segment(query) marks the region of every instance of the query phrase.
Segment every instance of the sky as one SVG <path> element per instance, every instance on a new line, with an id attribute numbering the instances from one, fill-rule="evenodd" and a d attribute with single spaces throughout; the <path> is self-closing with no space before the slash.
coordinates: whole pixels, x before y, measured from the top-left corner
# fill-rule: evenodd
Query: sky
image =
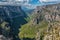
<path id="1" fill-rule="evenodd" d="M 35 6 L 40 6 L 44 5 L 55 4 L 60 2 L 60 0 L 28 0 L 27 3 L 28 1 L 27 5 L 29 5 L 25 7 L 31 9 L 33 9 L 37 7 Z M 20 1 L 21 1 L 22 0 L 20 0 Z M 24 1 L 25 0 L 23 0 L 23 1 Z M 32 6 L 32 7 L 31 8 L 31 6 Z"/>
<path id="2" fill-rule="evenodd" d="M 20 5 L 24 7 L 26 8 L 31 9 L 33 9 L 37 7 L 35 6 L 39 6 L 52 4 L 59 3 L 60 1 L 60 0 L 0 0 L 0 2 L 5 1 L 17 2 L 18 5 L 22 4 Z M 0 3 L 1 4 L 8 4 L 6 3 Z M 11 5 L 13 5 L 12 3 Z M 15 4 L 16 4 L 16 3 L 15 2 Z"/>
<path id="3" fill-rule="evenodd" d="M 29 5 L 30 4 L 30 6 L 23 6 L 23 9 L 26 11 L 27 10 L 27 11 L 31 9 L 35 9 L 37 6 L 42 6 L 42 5 L 50 5 L 50 4 L 56 4 L 56 3 L 60 3 L 60 0 L 30 0 L 30 1 L 29 0 L 27 5 Z M 26 9 L 27 8 L 27 9 Z"/>

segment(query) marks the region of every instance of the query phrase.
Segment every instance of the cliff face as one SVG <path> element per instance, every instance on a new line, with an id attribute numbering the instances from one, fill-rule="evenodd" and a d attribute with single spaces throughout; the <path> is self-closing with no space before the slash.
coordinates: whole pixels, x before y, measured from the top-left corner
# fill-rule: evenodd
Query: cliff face
<path id="1" fill-rule="evenodd" d="M 56 22 L 52 24 L 51 22 L 52 25 L 49 31 L 45 33 L 48 33 L 44 35 L 44 39 L 42 40 L 60 40 L 60 30 L 59 32 L 60 28 L 60 23 Z"/>
<path id="2" fill-rule="evenodd" d="M 58 5 L 48 5 L 42 8 L 42 9 L 45 14 L 44 18 L 48 21 L 49 25 L 48 23 L 48 28 L 46 32 L 47 34 L 44 35 L 44 39 L 42 40 L 60 40 L 60 30 L 59 32 L 60 28 L 60 4 L 56 4 Z"/>
<path id="3" fill-rule="evenodd" d="M 48 25 L 46 26 L 48 26 L 45 32 L 43 30 L 43 36 L 44 34 L 43 40 L 60 40 L 60 30 L 59 32 L 60 28 L 60 4 L 53 4 L 55 5 L 51 5 L 41 6 L 43 7 L 38 6 L 32 13 L 32 17 L 33 17 L 31 21 L 33 25 L 37 26 L 36 25 L 40 23 L 42 22 L 40 21 L 44 21 L 43 20 L 48 22 Z M 42 30 L 40 30 L 40 31 L 36 33 L 39 34 L 39 35 L 35 35 L 37 36 L 37 39 L 35 40 L 41 40 L 39 38 L 41 37 L 39 36 L 40 34 L 39 32 Z M 39 26 L 40 25 L 38 25 L 38 26 Z"/>
<path id="4" fill-rule="evenodd" d="M 41 6 L 36 6 L 38 7 L 34 10 L 32 14 L 36 14 L 34 15 L 37 16 L 41 17 L 42 16 L 44 17 L 41 19 L 48 21 L 53 21 L 51 20 L 60 21 L 60 4 L 53 4 L 55 5 L 51 5 Z M 37 18 L 38 18 L 38 17 L 37 17 Z"/>

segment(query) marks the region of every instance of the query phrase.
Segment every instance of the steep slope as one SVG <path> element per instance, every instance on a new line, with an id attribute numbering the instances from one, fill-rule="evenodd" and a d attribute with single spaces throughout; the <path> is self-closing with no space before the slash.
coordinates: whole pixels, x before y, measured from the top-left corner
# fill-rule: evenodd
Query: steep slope
<path id="1" fill-rule="evenodd" d="M 37 6 L 37 7 L 32 13 L 30 16 L 30 20 L 27 24 L 23 25 L 20 29 L 19 38 L 20 38 L 24 40 L 23 38 L 25 38 L 27 39 L 25 40 L 29 40 L 27 38 L 32 38 L 30 39 L 33 40 L 41 40 L 45 39 L 45 37 L 44 39 L 45 35 L 50 34 L 48 33 L 53 31 L 48 31 L 52 29 L 52 27 L 50 24 L 54 23 L 53 25 L 54 25 L 58 26 L 57 28 L 59 28 L 59 26 L 56 24 L 53 22 L 57 22 L 57 23 L 60 24 L 60 23 L 59 23 L 58 22 L 60 22 L 60 8 L 60 4 L 53 4 L 55 5 L 51 5 L 41 6 Z M 53 27 L 54 30 L 55 28 L 56 27 Z M 47 40 L 48 40 L 48 39 L 47 38 Z"/>
<path id="2" fill-rule="evenodd" d="M 0 16 L 3 20 L 4 21 L 8 22 L 10 24 L 8 26 L 10 27 L 10 31 L 9 35 L 12 36 L 13 36 L 14 39 L 12 40 L 18 40 L 16 39 L 15 39 L 18 34 L 20 26 L 28 22 L 24 19 L 28 16 L 27 15 L 21 8 L 21 6 L 0 6 Z M 0 18 L 0 20 L 1 20 L 1 19 Z"/>

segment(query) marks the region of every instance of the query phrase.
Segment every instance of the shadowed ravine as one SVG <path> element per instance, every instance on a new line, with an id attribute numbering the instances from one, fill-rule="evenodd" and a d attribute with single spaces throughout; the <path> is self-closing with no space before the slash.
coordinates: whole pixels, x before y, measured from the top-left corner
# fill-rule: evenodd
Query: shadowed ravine
<path id="1" fill-rule="evenodd" d="M 22 7 L 16 6 L 0 6 L 0 17 L 4 18 L 2 19 L 8 22 L 10 26 L 10 31 L 9 35 L 12 36 L 13 36 L 13 40 L 19 40 L 19 39 L 15 37 L 18 36 L 20 26 L 28 22 L 24 19 L 27 17 L 27 16 L 25 12 L 20 8 Z"/>

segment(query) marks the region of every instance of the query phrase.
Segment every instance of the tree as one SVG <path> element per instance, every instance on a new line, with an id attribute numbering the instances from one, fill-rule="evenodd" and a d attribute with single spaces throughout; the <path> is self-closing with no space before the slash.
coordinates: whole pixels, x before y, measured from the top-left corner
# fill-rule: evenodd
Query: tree
<path id="1" fill-rule="evenodd" d="M 30 39 L 36 38 L 36 36 L 40 38 L 39 36 L 41 36 L 41 32 L 42 32 L 47 29 L 47 22 L 42 21 L 40 24 L 32 25 L 32 23 L 30 22 L 26 24 L 21 26 L 20 31 L 18 36 L 20 36 L 18 37 L 22 39 L 25 38 L 32 38 Z M 38 32 L 38 30 L 39 30 L 39 31 Z M 40 35 L 37 35 L 38 34 Z"/>
<path id="2" fill-rule="evenodd" d="M 2 33 L 2 35 L 6 36 L 7 37 L 8 37 L 10 32 L 10 28 L 7 22 L 5 22 L 1 23 L 1 25 L 2 31 L 1 29 Z"/>

